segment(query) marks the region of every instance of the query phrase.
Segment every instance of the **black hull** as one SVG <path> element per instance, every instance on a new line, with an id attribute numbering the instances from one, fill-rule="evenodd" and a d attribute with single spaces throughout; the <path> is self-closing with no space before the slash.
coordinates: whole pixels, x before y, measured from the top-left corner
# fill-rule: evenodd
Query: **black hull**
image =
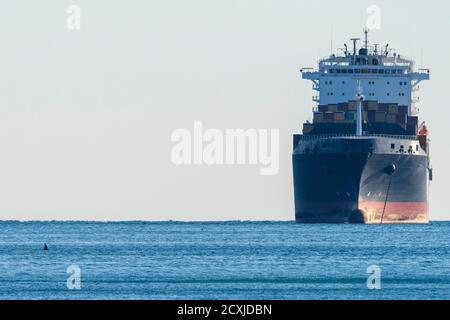
<path id="1" fill-rule="evenodd" d="M 293 155 L 294 190 L 295 194 L 296 221 L 302 223 L 425 223 L 429 222 L 428 207 L 428 156 L 421 150 L 417 150 L 415 141 L 396 140 L 385 138 L 368 138 L 366 139 L 336 139 L 299 141 Z M 414 152 L 400 152 L 391 149 L 391 145 L 408 146 L 411 144 L 414 148 Z M 327 145 L 322 149 L 324 140 Z"/>

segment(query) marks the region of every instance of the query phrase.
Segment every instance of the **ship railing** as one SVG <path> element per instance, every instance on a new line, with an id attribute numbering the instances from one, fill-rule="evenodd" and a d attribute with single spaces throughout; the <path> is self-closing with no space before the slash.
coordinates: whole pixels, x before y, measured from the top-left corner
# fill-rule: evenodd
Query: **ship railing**
<path id="1" fill-rule="evenodd" d="M 355 139 L 376 137 L 380 137 L 393 139 L 408 140 L 419 140 L 418 136 L 416 135 L 402 135 L 380 134 L 370 134 L 366 133 L 361 136 L 358 136 L 354 134 L 314 134 L 300 135 L 300 139 L 306 140 L 329 139 L 340 138 Z"/>

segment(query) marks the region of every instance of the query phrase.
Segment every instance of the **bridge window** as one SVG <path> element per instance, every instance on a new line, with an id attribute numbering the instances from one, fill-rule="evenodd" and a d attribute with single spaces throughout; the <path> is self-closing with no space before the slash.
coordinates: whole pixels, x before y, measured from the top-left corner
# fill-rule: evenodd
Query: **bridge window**
<path id="1" fill-rule="evenodd" d="M 395 148 L 395 144 L 391 144 L 391 149 L 394 150 Z"/>

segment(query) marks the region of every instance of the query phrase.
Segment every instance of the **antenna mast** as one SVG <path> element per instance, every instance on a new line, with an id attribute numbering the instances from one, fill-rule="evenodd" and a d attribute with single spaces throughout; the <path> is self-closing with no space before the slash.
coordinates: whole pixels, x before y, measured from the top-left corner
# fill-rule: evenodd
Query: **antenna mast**
<path id="1" fill-rule="evenodd" d="M 332 24 L 331 27 L 331 54 L 333 54 L 333 49 L 334 51 L 333 44 L 334 31 L 334 27 Z"/>
<path id="2" fill-rule="evenodd" d="M 365 39 L 365 49 L 368 49 L 368 37 L 369 29 L 367 28 L 364 29 Z"/>

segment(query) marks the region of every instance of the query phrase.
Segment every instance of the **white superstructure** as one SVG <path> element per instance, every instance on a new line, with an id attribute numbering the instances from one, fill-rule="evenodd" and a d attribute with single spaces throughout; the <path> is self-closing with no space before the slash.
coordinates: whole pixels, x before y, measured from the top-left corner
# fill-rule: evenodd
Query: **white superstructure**
<path id="1" fill-rule="evenodd" d="M 318 71 L 307 68 L 301 70 L 303 79 L 307 79 L 313 81 L 313 89 L 318 93 L 313 96 L 313 101 L 320 105 L 331 105 L 341 103 L 345 103 L 354 99 L 359 80 L 361 90 L 361 94 L 365 96 L 366 101 L 376 101 L 380 103 L 391 103 L 408 106 L 408 114 L 412 116 L 418 113 L 417 104 L 420 100 L 416 93 L 419 89 L 419 82 L 430 79 L 430 71 L 426 69 L 416 69 L 414 61 L 406 58 L 390 50 L 388 44 L 381 49 L 377 45 L 368 46 L 367 31 L 365 31 L 366 36 L 364 44 L 358 51 L 358 39 L 353 39 L 353 50 L 349 51 L 346 45 L 341 55 L 334 54 L 319 61 Z"/>

